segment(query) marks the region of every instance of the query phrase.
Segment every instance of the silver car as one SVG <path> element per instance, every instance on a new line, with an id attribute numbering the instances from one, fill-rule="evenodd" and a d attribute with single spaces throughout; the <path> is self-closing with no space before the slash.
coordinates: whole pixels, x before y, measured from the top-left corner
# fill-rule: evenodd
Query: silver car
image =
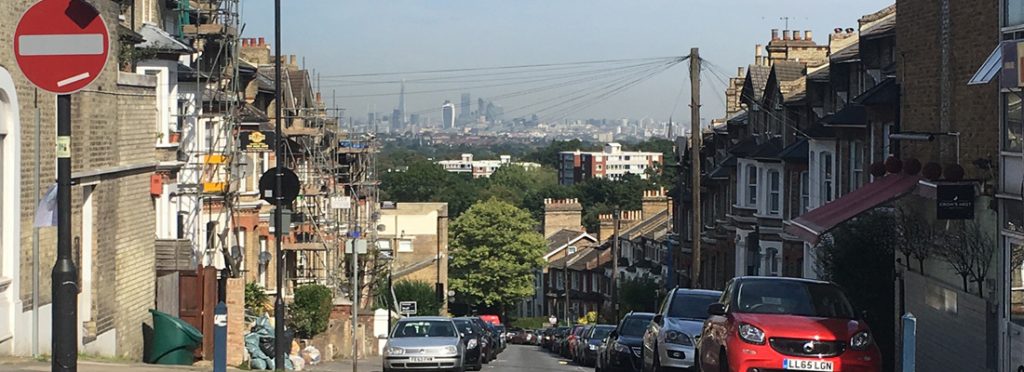
<path id="1" fill-rule="evenodd" d="M 465 352 L 465 347 L 457 327 L 451 319 L 442 317 L 410 317 L 399 320 L 384 348 L 383 368 L 384 372 L 412 371 L 452 371 L 463 372 L 465 368 L 464 360 Z"/>
<path id="2" fill-rule="evenodd" d="M 700 336 L 703 324 L 708 317 L 707 311 L 708 305 L 717 302 L 721 296 L 721 292 L 717 291 L 675 288 L 669 293 L 644 335 L 642 362 L 643 371 L 663 371 L 667 369 L 676 369 L 693 368 L 696 353 L 695 346 Z"/>

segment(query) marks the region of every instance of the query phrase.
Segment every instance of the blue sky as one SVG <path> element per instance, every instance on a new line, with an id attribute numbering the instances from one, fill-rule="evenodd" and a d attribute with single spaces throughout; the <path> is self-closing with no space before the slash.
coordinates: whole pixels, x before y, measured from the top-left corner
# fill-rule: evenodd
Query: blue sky
<path id="1" fill-rule="evenodd" d="M 814 31 L 814 40 L 825 44 L 832 29 L 856 27 L 858 17 L 889 6 L 893 1 L 867 0 L 647 0 L 633 1 L 591 0 L 388 0 L 366 1 L 328 0 L 282 0 L 282 53 L 304 56 L 307 67 L 326 77 L 330 75 L 501 66 L 686 55 L 691 47 L 700 47 L 702 56 L 728 75 L 753 61 L 754 45 L 768 43 L 771 28 L 785 29 L 784 17 L 789 17 L 789 29 Z M 688 74 L 685 62 L 595 106 L 572 113 L 573 118 L 652 118 L 665 121 L 674 112 L 677 121 L 688 121 Z M 248 0 L 243 2 L 244 37 L 264 37 L 273 42 L 273 0 Z M 397 97 L 338 98 L 338 106 L 348 108 L 348 115 L 365 118 L 368 106 L 379 112 L 389 112 L 397 106 Z M 721 117 L 724 110 L 723 85 L 708 75 L 702 84 L 703 118 Z M 329 101 L 333 90 L 339 97 L 399 91 L 397 84 L 381 86 L 331 86 L 324 77 L 321 90 Z M 407 96 L 407 111 L 412 112 L 438 107 L 446 99 L 459 101 L 459 91 Z M 546 99 L 538 95 L 496 102 L 508 108 Z M 474 99 L 507 92 L 509 88 L 470 89 Z M 437 86 L 409 86 L 407 91 L 437 89 Z"/>

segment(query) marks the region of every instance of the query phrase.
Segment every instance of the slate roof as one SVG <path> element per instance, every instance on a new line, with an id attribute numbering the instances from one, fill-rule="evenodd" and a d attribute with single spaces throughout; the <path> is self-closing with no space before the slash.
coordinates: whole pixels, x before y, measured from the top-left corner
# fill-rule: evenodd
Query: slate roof
<path id="1" fill-rule="evenodd" d="M 808 81 L 819 82 L 829 82 L 830 78 L 830 68 L 828 64 L 818 69 L 808 73 L 807 79 Z"/>
<path id="2" fill-rule="evenodd" d="M 747 111 L 742 111 L 733 117 L 727 120 L 727 124 L 740 125 L 746 125 L 749 121 L 748 122 L 749 115 Z"/>
<path id="3" fill-rule="evenodd" d="M 758 146 L 756 142 L 753 138 L 746 138 L 734 146 L 729 149 L 729 153 L 737 157 L 745 157 L 753 153 L 757 150 Z"/>
<path id="4" fill-rule="evenodd" d="M 845 48 L 838 51 L 832 54 L 830 58 L 831 63 L 844 63 L 855 62 L 860 60 L 859 49 L 859 42 L 855 42 Z"/>
<path id="5" fill-rule="evenodd" d="M 894 79 L 885 79 L 870 89 L 853 99 L 853 102 L 868 106 L 894 104 L 899 104 L 900 95 L 899 86 Z"/>
<path id="6" fill-rule="evenodd" d="M 830 125 L 855 126 L 865 126 L 867 123 L 867 113 L 866 109 L 863 105 L 855 104 L 848 104 L 841 110 L 827 119 L 823 120 L 823 123 Z"/>
<path id="7" fill-rule="evenodd" d="M 192 52 L 193 49 L 179 41 L 162 29 L 150 23 L 144 23 L 138 33 L 146 40 L 136 46 L 139 48 L 154 50 L 162 52 L 166 52 L 182 54 L 187 54 Z"/>
<path id="8" fill-rule="evenodd" d="M 796 143 L 791 144 L 780 152 L 779 156 L 784 162 L 806 163 L 808 160 L 809 145 L 807 140 L 800 138 Z"/>
<path id="9" fill-rule="evenodd" d="M 750 65 L 748 68 L 748 78 L 745 83 L 750 85 L 752 91 L 748 93 L 754 95 L 751 97 L 745 97 L 752 100 L 759 100 L 762 96 L 771 70 L 768 66 L 756 65 Z M 745 87 L 743 94 L 747 94 Z"/>
<path id="10" fill-rule="evenodd" d="M 782 149 L 782 142 L 781 138 L 773 138 L 758 146 L 756 150 L 750 155 L 750 158 L 762 160 L 779 160 L 778 156 Z"/>
<path id="11" fill-rule="evenodd" d="M 584 232 L 565 229 L 563 229 L 556 232 L 547 238 L 548 253 L 553 252 L 573 240 L 584 234 Z"/>
<path id="12" fill-rule="evenodd" d="M 867 40 L 881 38 L 895 35 L 896 19 L 896 15 L 888 16 L 877 23 L 860 32 L 861 39 Z"/>
<path id="13" fill-rule="evenodd" d="M 835 132 L 833 128 L 824 126 L 820 123 L 816 123 L 809 129 L 804 132 L 810 138 L 835 138 Z M 831 118 L 831 116 L 825 116 L 827 117 L 822 119 L 823 121 Z"/>
<path id="14" fill-rule="evenodd" d="M 781 82 L 796 80 L 804 76 L 804 72 L 806 68 L 803 63 L 792 61 L 778 61 L 772 66 L 773 72 L 776 76 L 776 79 Z"/>

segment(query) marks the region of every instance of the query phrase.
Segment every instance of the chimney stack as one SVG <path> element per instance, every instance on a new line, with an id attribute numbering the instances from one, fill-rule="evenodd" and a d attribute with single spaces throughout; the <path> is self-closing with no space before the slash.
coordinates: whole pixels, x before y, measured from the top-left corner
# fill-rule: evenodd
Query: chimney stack
<path id="1" fill-rule="evenodd" d="M 737 77 L 741 78 L 745 77 L 745 69 L 742 67 L 738 67 L 737 72 L 738 70 Z"/>
<path id="2" fill-rule="evenodd" d="M 813 35 L 811 30 L 805 30 L 804 33 L 804 39 L 808 41 L 813 41 L 812 35 Z"/>
<path id="3" fill-rule="evenodd" d="M 755 65 L 762 65 L 763 61 L 762 53 L 763 45 L 761 44 L 756 44 L 755 47 Z"/>
<path id="4" fill-rule="evenodd" d="M 774 41 L 779 40 L 779 30 L 777 29 L 772 29 L 771 32 L 771 40 Z"/>
<path id="5" fill-rule="evenodd" d="M 789 30 L 784 30 L 783 33 L 783 40 L 787 41 L 790 40 L 791 40 L 791 31 Z"/>
<path id="6" fill-rule="evenodd" d="M 290 55 L 289 58 L 289 66 L 297 66 L 297 56 L 295 55 Z"/>
<path id="7" fill-rule="evenodd" d="M 801 33 L 801 31 L 797 30 L 793 30 L 793 40 L 796 41 L 802 40 Z"/>

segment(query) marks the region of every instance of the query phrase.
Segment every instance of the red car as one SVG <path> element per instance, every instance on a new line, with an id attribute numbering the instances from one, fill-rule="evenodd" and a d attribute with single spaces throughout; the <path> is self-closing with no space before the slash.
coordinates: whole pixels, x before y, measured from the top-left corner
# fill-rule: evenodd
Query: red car
<path id="1" fill-rule="evenodd" d="M 698 345 L 699 370 L 706 372 L 813 371 L 872 372 L 881 371 L 881 356 L 868 325 L 858 318 L 842 290 L 832 283 L 804 279 L 769 277 L 741 277 L 729 281 L 720 301 L 708 307 L 709 318 L 705 321 Z"/>

